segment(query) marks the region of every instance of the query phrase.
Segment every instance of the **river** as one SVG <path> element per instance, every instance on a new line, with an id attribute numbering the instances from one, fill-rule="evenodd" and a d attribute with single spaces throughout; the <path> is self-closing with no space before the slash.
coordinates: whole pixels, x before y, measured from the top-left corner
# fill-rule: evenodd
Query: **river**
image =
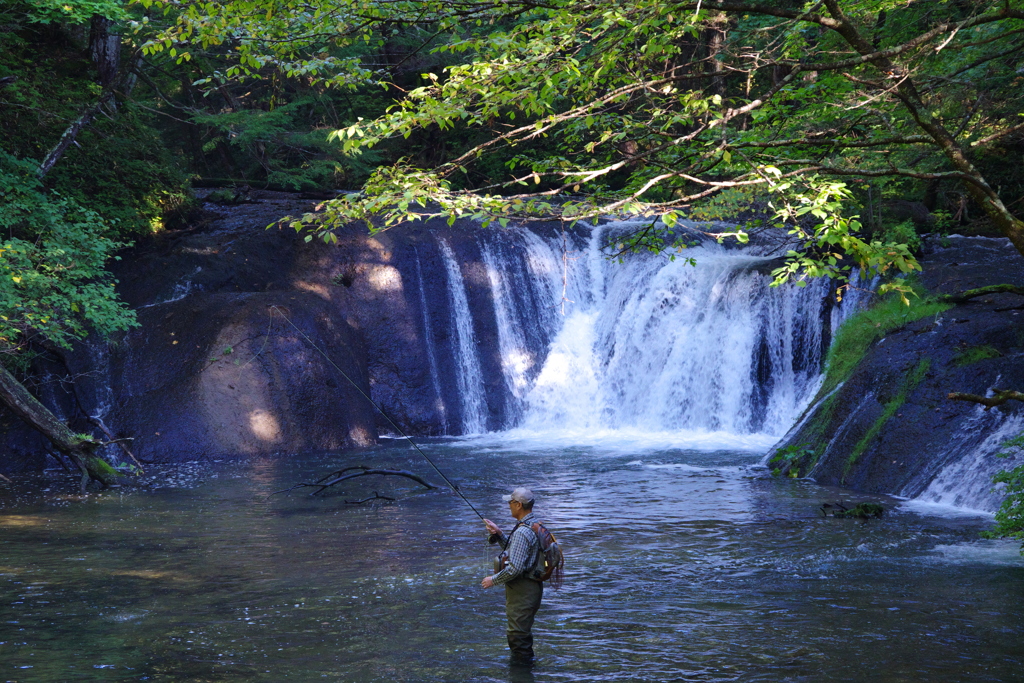
<path id="1" fill-rule="evenodd" d="M 1024 659 L 1024 563 L 1014 542 L 980 540 L 990 516 L 820 487 L 809 481 L 773 478 L 757 464 L 766 445 L 754 437 L 693 439 L 698 449 L 601 437 L 584 446 L 557 445 L 515 433 L 423 441 L 424 447 L 486 516 L 507 524 L 509 511 L 499 496 L 515 484 L 530 485 L 538 496 L 537 510 L 567 549 L 565 587 L 547 591 L 536 627 L 538 662 L 532 674 L 509 672 L 504 640 L 503 592 L 478 587 L 492 564 L 482 525 L 465 503 L 446 489 L 427 490 L 399 477 L 356 479 L 323 496 L 270 493 L 353 463 L 408 469 L 441 483 L 425 462 L 401 440 L 363 451 L 186 466 L 151 491 L 113 491 L 78 499 L 64 474 L 41 477 L 0 491 L 0 673 L 8 681 L 146 680 L 227 681 L 515 681 L 1018 681 Z M 889 510 L 881 520 L 858 521 L 822 517 L 820 505 L 838 501 L 881 501 Z M 377 492 L 398 500 L 346 505 Z"/>

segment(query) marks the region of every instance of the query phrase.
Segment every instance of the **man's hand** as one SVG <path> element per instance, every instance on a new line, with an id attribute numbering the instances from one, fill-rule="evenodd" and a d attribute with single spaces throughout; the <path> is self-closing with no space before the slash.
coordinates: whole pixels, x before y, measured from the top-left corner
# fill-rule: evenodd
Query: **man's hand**
<path id="1" fill-rule="evenodd" d="M 495 523 L 488 519 L 483 519 L 485 525 L 489 534 L 495 534 L 502 535 L 502 530 Z"/>
<path id="2" fill-rule="evenodd" d="M 491 576 L 487 576 L 481 581 L 481 586 L 486 589 L 495 586 Z"/>

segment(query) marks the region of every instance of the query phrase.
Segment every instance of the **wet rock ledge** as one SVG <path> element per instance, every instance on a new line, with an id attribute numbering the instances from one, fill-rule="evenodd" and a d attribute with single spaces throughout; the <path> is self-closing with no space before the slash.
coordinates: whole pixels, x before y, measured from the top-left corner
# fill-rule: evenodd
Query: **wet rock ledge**
<path id="1" fill-rule="evenodd" d="M 240 206 L 205 204 L 206 218 L 191 229 L 165 233 L 137 244 L 114 267 L 122 298 L 138 311 L 140 327 L 105 344 L 94 339 L 69 353 L 48 352 L 34 364 L 34 392 L 77 431 L 100 434 L 96 419 L 117 437 L 133 437 L 132 448 L 142 462 L 179 462 L 223 456 L 253 456 L 346 448 L 374 444 L 380 433 L 394 431 L 358 392 L 370 393 L 407 432 L 420 435 L 441 434 L 459 424 L 460 400 L 455 386 L 437 387 L 431 378 L 425 346 L 446 343 L 450 324 L 434 324 L 432 340 L 426 340 L 424 320 L 450 321 L 444 266 L 436 243 L 441 236 L 460 263 L 481 349 L 497 349 L 493 307 L 472 222 L 433 222 L 372 237 L 358 224 L 339 235 L 339 244 L 305 243 L 292 229 L 264 228 L 282 217 L 310 211 L 317 202 L 293 194 L 253 191 Z M 39 469 L 45 464 L 46 442 L 9 413 L 0 412 L 0 444 L 8 455 L 0 461 L 0 473 Z M 496 421 L 503 417 L 499 358 L 483 354 L 490 412 Z M 451 354 L 439 354 L 439 375 L 454 378 Z M 123 458 L 112 445 L 109 456 Z"/>
<path id="2" fill-rule="evenodd" d="M 1024 297 L 1006 293 L 970 299 L 939 314 L 913 321 L 876 342 L 846 381 L 832 393 L 820 396 L 768 458 L 771 467 L 794 476 L 809 476 L 821 483 L 987 510 L 997 509 L 1001 497 L 992 490 L 991 474 L 1017 464 L 995 456 L 1002 441 L 1024 430 L 1024 404 L 1012 401 L 986 411 L 980 405 L 948 400 L 948 392 L 983 394 L 995 388 L 1024 389 Z M 1024 260 L 1005 239 L 954 237 L 928 240 L 922 259 L 922 283 L 932 292 L 949 295 L 993 284 L 1024 285 Z"/>

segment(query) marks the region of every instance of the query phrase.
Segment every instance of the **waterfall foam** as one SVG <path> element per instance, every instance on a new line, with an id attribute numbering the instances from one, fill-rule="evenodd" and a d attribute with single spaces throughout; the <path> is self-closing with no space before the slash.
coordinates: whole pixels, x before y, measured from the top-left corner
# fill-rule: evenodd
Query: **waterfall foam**
<path id="1" fill-rule="evenodd" d="M 1024 416 L 1008 416 L 996 411 L 985 411 L 981 406 L 977 406 L 968 424 L 949 445 L 944 453 L 934 454 L 941 468 L 928 485 L 915 499 L 919 503 L 992 512 L 997 509 L 1004 497 L 999 486 L 993 486 L 992 477 L 1001 470 L 1010 469 L 1021 464 L 1021 458 L 1011 459 L 996 458 L 1002 443 L 1024 431 Z"/>

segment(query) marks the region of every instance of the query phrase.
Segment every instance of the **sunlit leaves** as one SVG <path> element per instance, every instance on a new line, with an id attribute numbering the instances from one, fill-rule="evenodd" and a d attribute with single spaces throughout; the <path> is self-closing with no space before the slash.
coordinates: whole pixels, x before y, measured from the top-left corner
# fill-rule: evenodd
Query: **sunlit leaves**
<path id="1" fill-rule="evenodd" d="M 896 0 L 843 0 L 843 13 L 866 38 L 858 43 L 836 29 L 838 20 L 819 3 L 730 4 L 727 8 L 652 0 L 576 2 L 339 0 L 310 5 L 288 0 L 221 2 L 206 0 L 144 0 L 153 11 L 163 11 L 167 27 L 145 49 L 185 56 L 191 49 L 218 47 L 235 57 L 224 78 L 252 78 L 276 68 L 288 76 L 339 85 L 384 83 L 387 75 L 358 60 L 339 59 L 336 48 L 358 44 L 382 46 L 396 27 L 415 27 L 431 37 L 433 50 L 459 62 L 430 71 L 381 117 L 344 123 L 331 137 L 347 155 L 416 138 L 420 132 L 439 130 L 448 139 L 475 141 L 429 168 L 404 161 L 374 175 L 361 194 L 328 206 L 328 225 L 350 217 L 373 217 L 374 230 L 431 215 L 487 221 L 546 217 L 570 220 L 601 215 L 665 217 L 663 227 L 679 216 L 699 214 L 716 195 L 755 186 L 775 203 L 777 222 L 792 231 L 797 248 L 778 278 L 845 277 L 852 262 L 871 272 L 908 272 L 917 266 L 906 247 L 867 237 L 856 216 L 859 196 L 825 176 L 936 176 L 950 167 L 950 156 L 921 131 L 920 117 L 960 130 L 963 139 L 978 139 L 1006 122 L 989 120 L 976 83 L 989 78 L 1010 93 L 1021 41 L 1014 21 L 997 19 L 959 32 L 943 22 L 971 20 L 1008 4 L 909 3 Z M 917 80 L 927 104 L 912 113 L 898 89 L 904 74 Z M 493 153 L 508 173 L 477 182 L 479 169 Z M 869 50 L 893 49 L 893 62 L 861 56 Z M 649 235 L 637 246 L 668 248 Z M 737 228 L 730 238 L 743 239 L 746 233 Z M 937 25 L 930 37 L 913 42 Z"/>
<path id="2" fill-rule="evenodd" d="M 0 233 L 6 237 L 0 244 L 0 351 L 8 352 L 36 333 L 61 346 L 67 346 L 72 339 L 84 337 L 91 328 L 105 334 L 136 325 L 134 313 L 118 300 L 113 282 L 104 266 L 115 250 L 124 245 L 104 237 L 111 229 L 97 214 L 82 208 L 70 200 L 45 194 L 34 174 L 35 166 L 0 152 Z"/>

